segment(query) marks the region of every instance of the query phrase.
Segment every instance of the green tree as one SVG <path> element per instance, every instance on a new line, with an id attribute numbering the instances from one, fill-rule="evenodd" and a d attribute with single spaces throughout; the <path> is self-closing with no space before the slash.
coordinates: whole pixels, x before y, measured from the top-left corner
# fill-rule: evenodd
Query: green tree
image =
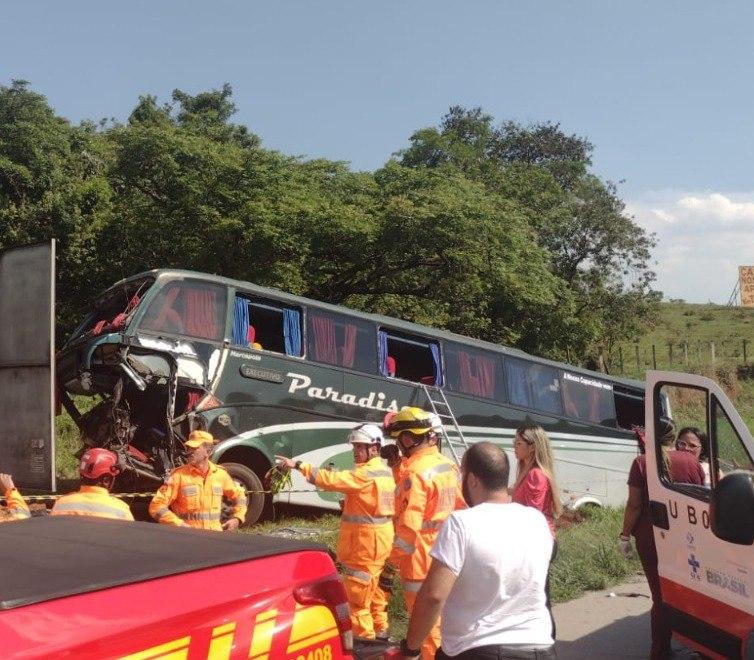
<path id="1" fill-rule="evenodd" d="M 567 324 L 573 329 L 579 324 L 583 331 L 563 334 L 574 353 L 589 361 L 615 336 L 632 337 L 645 325 L 653 322 L 658 297 L 651 287 L 655 278 L 649 264 L 654 240 L 628 216 L 614 184 L 603 181 L 589 171 L 593 146 L 586 138 L 563 133 L 558 124 L 547 122 L 525 127 L 509 120 L 495 128 L 493 118 L 478 108 L 468 110 L 454 105 L 442 119 L 439 126 L 421 129 L 411 136 L 409 147 L 397 154 L 402 164 L 412 168 L 455 169 L 484 184 L 489 192 L 515 202 L 523 209 L 540 246 L 550 255 L 550 272 L 562 281 L 574 301 L 574 323 Z M 563 347 L 553 342 L 546 352 L 555 357 L 564 357 Z"/>

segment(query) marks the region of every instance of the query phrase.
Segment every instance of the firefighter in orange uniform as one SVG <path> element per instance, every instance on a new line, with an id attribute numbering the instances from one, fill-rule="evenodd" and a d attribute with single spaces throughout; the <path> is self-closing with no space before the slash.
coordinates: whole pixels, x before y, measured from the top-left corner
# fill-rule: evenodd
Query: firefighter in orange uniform
<path id="1" fill-rule="evenodd" d="M 149 514 L 160 523 L 218 531 L 233 531 L 246 519 L 247 499 L 244 489 L 236 484 L 225 469 L 209 460 L 215 440 L 211 434 L 205 431 L 196 430 L 191 432 L 188 439 L 184 444 L 188 451 L 188 463 L 173 470 L 165 484 L 155 494 L 149 506 Z M 230 518 L 221 524 L 221 515 L 223 496 L 234 503 Z"/>
<path id="2" fill-rule="evenodd" d="M 321 489 L 345 494 L 337 551 L 337 558 L 344 568 L 344 581 L 351 610 L 351 621 L 355 636 L 365 638 L 386 637 L 388 624 L 384 603 L 374 600 L 380 575 L 391 550 L 394 535 L 393 522 L 395 495 L 395 483 L 391 472 L 378 455 L 382 440 L 382 432 L 378 425 L 362 423 L 349 433 L 348 442 L 352 444 L 355 466 L 353 470 L 334 471 L 322 469 L 281 456 L 276 456 L 278 466 L 286 469 L 297 468 L 309 482 Z"/>
<path id="3" fill-rule="evenodd" d="M 103 448 L 93 448 L 86 451 L 82 456 L 79 463 L 80 483 L 79 491 L 60 497 L 54 504 L 51 515 L 72 515 L 131 521 L 135 519 L 126 503 L 110 494 L 115 478 L 120 471 L 116 454 Z"/>
<path id="4" fill-rule="evenodd" d="M 464 507 L 459 470 L 456 465 L 442 454 L 437 447 L 441 425 L 437 416 L 416 407 L 405 407 L 392 418 L 387 427 L 388 434 L 396 439 L 405 458 L 400 466 L 400 476 L 396 492 L 395 540 L 390 560 L 400 574 L 407 610 L 411 613 L 418 592 L 428 572 L 431 561 L 429 553 L 442 524 L 453 510 Z M 433 658 L 440 645 L 440 627 L 439 620 L 422 646 L 421 653 L 422 660 Z"/>
<path id="5" fill-rule="evenodd" d="M 0 492 L 2 492 L 6 501 L 6 506 L 4 509 L 5 516 L 0 517 L 0 522 L 5 522 L 13 520 L 22 520 L 30 518 L 31 514 L 29 509 L 18 490 L 16 489 L 11 475 L 2 473 L 0 476 Z"/>

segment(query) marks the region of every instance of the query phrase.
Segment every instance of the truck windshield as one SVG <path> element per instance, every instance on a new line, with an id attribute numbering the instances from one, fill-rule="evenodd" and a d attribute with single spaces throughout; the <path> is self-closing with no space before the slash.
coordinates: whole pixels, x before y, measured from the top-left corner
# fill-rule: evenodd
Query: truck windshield
<path id="1" fill-rule="evenodd" d="M 168 282 L 151 302 L 139 326 L 140 330 L 168 334 L 184 335 L 214 341 L 222 341 L 225 333 L 227 296 L 225 287 L 209 283 L 189 280 Z"/>

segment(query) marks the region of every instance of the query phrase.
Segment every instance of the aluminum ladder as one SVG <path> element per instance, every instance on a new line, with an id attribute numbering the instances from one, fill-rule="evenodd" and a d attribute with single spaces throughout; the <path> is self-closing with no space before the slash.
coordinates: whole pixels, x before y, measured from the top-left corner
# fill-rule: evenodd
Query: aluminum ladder
<path id="1" fill-rule="evenodd" d="M 422 384 L 422 388 L 430 405 L 431 412 L 437 415 L 442 423 L 445 436 L 452 456 L 458 466 L 460 467 L 463 454 L 469 447 L 455 416 L 441 388 Z"/>

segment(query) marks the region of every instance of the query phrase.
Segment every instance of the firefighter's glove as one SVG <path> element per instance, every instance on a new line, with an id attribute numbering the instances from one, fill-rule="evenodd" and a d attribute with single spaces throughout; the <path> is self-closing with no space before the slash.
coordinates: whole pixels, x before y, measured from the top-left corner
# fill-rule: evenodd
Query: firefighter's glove
<path id="1" fill-rule="evenodd" d="M 400 450 L 396 444 L 389 444 L 381 447 L 380 450 L 380 455 L 387 463 L 391 468 L 397 466 L 401 461 Z"/>
<path id="2" fill-rule="evenodd" d="M 386 567 L 380 575 L 379 580 L 379 586 L 382 591 L 388 594 L 392 594 L 394 589 L 394 584 L 393 580 L 394 572 L 390 567 Z"/>
<path id="3" fill-rule="evenodd" d="M 633 553 L 631 543 L 630 537 L 620 535 L 618 542 L 618 549 L 621 554 L 627 559 L 631 558 Z"/>

